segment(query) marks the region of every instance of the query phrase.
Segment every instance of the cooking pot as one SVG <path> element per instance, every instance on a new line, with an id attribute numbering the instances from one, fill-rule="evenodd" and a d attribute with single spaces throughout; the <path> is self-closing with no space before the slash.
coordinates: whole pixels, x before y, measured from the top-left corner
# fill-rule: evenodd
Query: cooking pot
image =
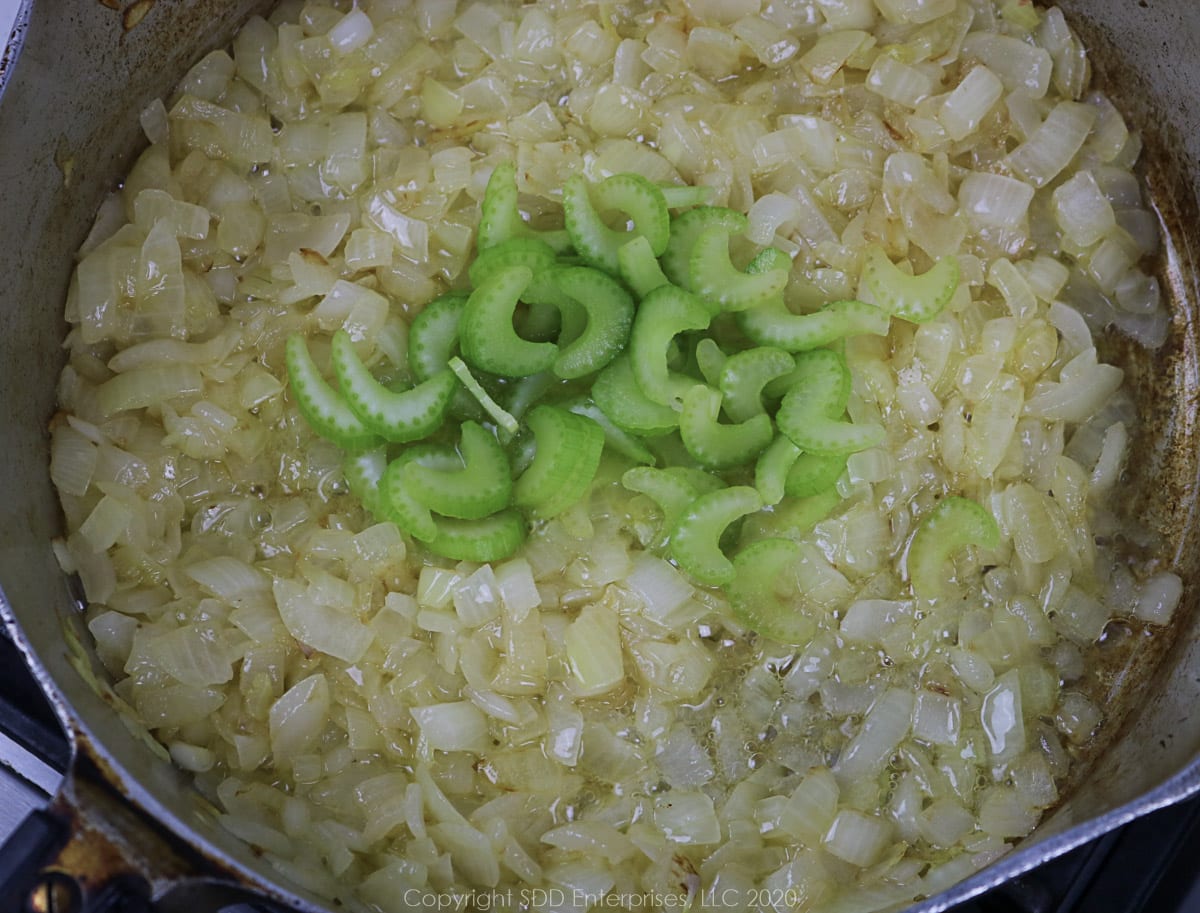
<path id="1" fill-rule="evenodd" d="M 48 422 L 55 409 L 55 384 L 62 366 L 63 304 L 74 258 L 100 202 L 129 168 L 141 138 L 137 115 L 206 52 L 229 41 L 241 21 L 264 5 L 260 0 L 135 0 L 120 10 L 115 0 L 26 0 L 0 67 L 0 412 L 4 454 L 0 467 L 0 613 L 71 737 L 74 762 L 50 814 L 31 820 L 11 851 L 58 853 L 55 866 L 73 876 L 84 901 L 134 885 L 165 908 L 185 894 L 194 910 L 200 884 L 255 892 L 289 908 L 324 910 L 321 901 L 288 882 L 218 825 L 212 807 L 115 712 L 94 683 L 102 676 L 81 620 L 80 597 L 56 564 L 50 541 L 60 533 L 61 517 L 48 474 Z M 1063 0 L 1062 6 L 1087 44 L 1102 84 L 1145 138 L 1144 174 L 1169 236 L 1158 274 L 1174 314 L 1169 341 L 1152 353 L 1111 338 L 1109 351 L 1125 368 L 1145 420 L 1121 498 L 1168 544 L 1164 553 L 1185 581 L 1185 595 L 1172 627 L 1125 674 L 1123 705 L 1110 709 L 1105 741 L 1066 798 L 1013 853 L 913 910 L 934 913 L 1008 879 L 1134 818 L 1200 789 L 1200 561 L 1200 429 L 1197 424 L 1200 383 L 1200 331 L 1197 326 L 1200 227 L 1196 190 L 1200 183 L 1200 4 L 1185 0 Z"/>

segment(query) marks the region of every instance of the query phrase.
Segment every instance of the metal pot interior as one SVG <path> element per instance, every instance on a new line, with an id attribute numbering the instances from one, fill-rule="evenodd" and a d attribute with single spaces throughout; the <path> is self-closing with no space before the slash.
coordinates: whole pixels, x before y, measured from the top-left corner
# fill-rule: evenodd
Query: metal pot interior
<path id="1" fill-rule="evenodd" d="M 104 5 L 38 0 L 22 12 L 17 37 L 0 67 L 0 173 L 6 177 L 0 241 L 0 416 L 6 451 L 0 482 L 7 508 L 0 529 L 0 609 L 21 631 L 31 662 L 68 726 L 130 800 L 219 863 L 292 905 L 322 909 L 321 903 L 290 886 L 215 823 L 213 812 L 177 770 L 151 753 L 78 670 L 95 667 L 70 581 L 59 571 L 49 545 L 62 524 L 48 475 L 47 423 L 55 408 L 55 385 L 61 366 L 62 308 L 74 255 L 101 200 L 127 170 L 140 141 L 138 114 L 151 99 L 166 92 L 201 54 L 228 41 L 239 23 L 264 4 L 261 0 L 194 0 L 153 6 L 138 25 Z M 1014 853 L 965 882 L 914 908 L 933 913 L 1128 820 L 1200 789 L 1200 722 L 1191 711 L 1200 701 L 1200 516 L 1200 448 L 1198 442 L 1200 219 L 1195 188 L 1200 185 L 1200 49 L 1200 7 L 1181 0 L 1132 5 L 1120 0 L 1063 0 L 1062 5 L 1086 42 L 1101 82 L 1145 138 L 1144 172 L 1169 237 L 1158 274 L 1175 316 L 1165 348 L 1149 354 L 1110 338 L 1110 351 L 1126 369 L 1144 418 L 1123 496 L 1130 514 L 1160 533 L 1186 586 L 1172 636 L 1162 637 L 1123 675 L 1126 701 L 1108 728 L 1108 738 L 1069 796 Z"/>

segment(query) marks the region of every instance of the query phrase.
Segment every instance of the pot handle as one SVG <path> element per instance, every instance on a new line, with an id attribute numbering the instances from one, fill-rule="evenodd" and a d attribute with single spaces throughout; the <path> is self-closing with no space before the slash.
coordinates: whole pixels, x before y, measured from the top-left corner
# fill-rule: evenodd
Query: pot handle
<path id="1" fill-rule="evenodd" d="M 78 751 L 58 793 L 47 808 L 30 813 L 0 849 L 0 909 L 33 913 L 156 913 L 217 911 L 236 903 L 245 905 L 238 909 L 260 913 L 277 913 L 277 907 L 231 880 L 228 874 L 138 812 L 110 786 L 94 763 L 82 752 Z"/>

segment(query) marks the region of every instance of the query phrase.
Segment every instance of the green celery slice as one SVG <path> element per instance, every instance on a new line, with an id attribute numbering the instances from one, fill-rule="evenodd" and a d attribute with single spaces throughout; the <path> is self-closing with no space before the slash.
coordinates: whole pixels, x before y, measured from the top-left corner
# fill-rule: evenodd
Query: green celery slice
<path id="1" fill-rule="evenodd" d="M 635 379 L 629 355 L 621 355 L 602 371 L 593 384 L 591 394 L 596 404 L 616 426 L 627 432 L 642 435 L 656 435 L 666 433 L 679 426 L 679 413 L 668 406 L 652 401 L 643 394 Z"/>
<path id="2" fill-rule="evenodd" d="M 730 259 L 729 246 L 731 234 L 724 226 L 714 225 L 701 231 L 693 245 L 689 260 L 689 273 L 693 291 L 718 311 L 738 312 L 751 308 L 782 294 L 789 278 L 789 270 L 778 268 L 743 272 L 735 267 Z"/>
<path id="3" fill-rule="evenodd" d="M 776 436 L 769 446 L 760 454 L 755 467 L 755 486 L 767 506 L 777 505 L 786 495 L 786 480 L 801 451 L 783 434 Z"/>
<path id="4" fill-rule="evenodd" d="M 833 488 L 846 467 L 847 461 L 847 454 L 826 455 L 811 453 L 802 453 L 794 462 L 788 471 L 785 483 L 785 493 L 792 497 L 808 497 L 822 493 Z"/>
<path id="5" fill-rule="evenodd" d="M 618 263 L 620 277 L 640 300 L 656 288 L 669 283 L 657 259 L 649 240 L 640 235 L 618 247 Z"/>
<path id="6" fill-rule="evenodd" d="M 431 552 L 454 560 L 484 563 L 504 560 L 519 549 L 526 536 L 526 523 L 519 511 L 510 508 L 481 519 L 467 520 L 452 518 L 435 518 L 436 534 L 426 545 Z"/>
<path id="7" fill-rule="evenodd" d="M 578 415 L 591 419 L 602 429 L 607 447 L 637 464 L 652 465 L 657 461 L 655 455 L 640 438 L 627 432 L 616 425 L 591 398 L 580 395 L 561 403 L 562 407 Z"/>
<path id="8" fill-rule="evenodd" d="M 409 493 L 425 506 L 440 515 L 460 519 L 480 519 L 507 507 L 512 499 L 513 487 L 508 457 L 494 436 L 477 423 L 468 421 L 462 424 L 458 453 L 458 464 L 452 468 L 432 467 L 413 460 L 403 467 L 403 481 Z"/>
<path id="9" fill-rule="evenodd" d="M 750 462 L 769 445 L 774 436 L 771 419 L 763 412 L 737 424 L 725 424 L 718 421 L 722 403 L 722 393 L 702 384 L 696 384 L 684 397 L 680 420 L 680 432 L 685 448 L 698 463 L 709 468 L 728 468 Z"/>
<path id="10" fill-rule="evenodd" d="M 884 428 L 873 424 L 858 425 L 841 419 L 849 395 L 850 375 L 843 356 L 826 349 L 819 349 L 796 355 L 796 379 L 784 398 L 776 415 L 779 429 L 804 451 L 819 454 L 842 454 L 860 451 L 877 445 L 884 440 Z"/>
<path id="11" fill-rule="evenodd" d="M 322 377 L 308 350 L 304 336 L 294 333 L 286 342 L 286 366 L 292 394 L 299 412 L 314 431 L 343 449 L 355 453 L 377 446 L 378 438 L 350 407 L 348 403 Z"/>
<path id="12" fill-rule="evenodd" d="M 629 344 L 629 352 L 636 380 L 645 396 L 655 402 L 675 408 L 681 407 L 683 395 L 696 381 L 672 373 L 668 365 L 668 351 L 672 342 L 677 335 L 686 331 L 707 329 L 711 319 L 709 312 L 698 298 L 675 286 L 662 286 L 645 297 L 635 316 Z"/>
<path id="13" fill-rule="evenodd" d="M 450 401 L 458 385 L 453 375 L 445 370 L 407 390 L 399 392 L 390 390 L 377 381 L 359 358 L 348 333 L 340 328 L 333 336 L 332 361 L 344 398 L 351 409 L 371 431 L 390 442 L 410 442 L 429 436 L 443 424 Z"/>
<path id="14" fill-rule="evenodd" d="M 513 238 L 532 237 L 541 240 L 560 254 L 570 249 L 570 239 L 564 230 L 540 231 L 533 229 L 525 222 L 520 213 L 515 164 L 509 161 L 496 166 L 490 177 L 481 206 L 481 214 L 477 235 L 477 245 L 480 250 L 486 250 Z"/>
<path id="15" fill-rule="evenodd" d="M 952 299 L 958 287 L 961 269 L 955 256 L 941 257 L 925 274 L 909 275 L 898 268 L 879 247 L 873 247 L 868 254 L 863 271 L 863 279 L 875 300 L 884 311 L 915 323 L 922 323 L 934 319 Z"/>
<path id="16" fill-rule="evenodd" d="M 789 375 L 795 368 L 795 361 L 788 353 L 778 348 L 763 346 L 736 353 L 727 359 L 722 369 L 718 385 L 724 397 L 723 408 L 734 422 L 745 421 L 766 411 L 762 399 L 764 389 L 772 380 Z"/>
<path id="17" fill-rule="evenodd" d="M 569 508 L 589 490 L 597 472 L 605 440 L 604 433 L 599 425 L 584 416 L 553 406 L 542 404 L 529 413 L 527 423 L 534 435 L 536 448 L 532 463 L 518 479 L 513 489 L 513 502 L 537 518 L 548 519 Z"/>
<path id="18" fill-rule="evenodd" d="M 380 483 L 387 466 L 387 456 L 386 447 L 380 446 L 356 455 L 348 455 L 343 462 L 343 471 L 352 495 L 358 499 L 368 511 L 382 520 Z"/>
<path id="19" fill-rule="evenodd" d="M 481 251 L 467 270 L 472 286 L 479 287 L 497 272 L 502 269 L 514 266 L 527 266 L 534 275 L 554 265 L 556 261 L 556 255 L 553 249 L 543 241 L 533 238 L 515 237 Z"/>
<path id="20" fill-rule="evenodd" d="M 819 348 L 844 337 L 866 334 L 887 335 L 890 323 L 889 314 L 881 308 L 858 301 L 838 301 L 827 304 L 819 311 L 804 315 L 794 314 L 788 309 L 780 296 L 737 314 L 738 326 L 747 337 L 759 345 L 774 346 L 792 353 Z"/>
<path id="21" fill-rule="evenodd" d="M 798 543 L 787 538 L 765 538 L 752 543 L 733 559 L 733 580 L 725 587 L 733 614 L 750 629 L 782 644 L 797 646 L 807 645 L 816 632 L 818 621 L 803 612 L 803 594 L 795 571 L 801 555 Z"/>
<path id="22" fill-rule="evenodd" d="M 554 270 L 550 278 L 561 293 L 575 303 L 585 316 L 585 326 L 578 336 L 568 343 L 562 344 L 553 368 L 555 374 L 564 379 L 580 378 L 603 368 L 625 349 L 629 338 L 635 310 L 632 298 L 618 282 L 603 272 L 589 267 L 568 267 Z M 567 323 L 567 313 L 563 314 L 563 323 Z"/>
<path id="23" fill-rule="evenodd" d="M 637 235 L 646 237 L 657 256 L 666 246 L 670 228 L 670 215 L 661 190 L 640 175 L 624 173 L 612 176 L 591 187 L 583 175 L 572 175 L 563 187 L 563 206 L 566 229 L 576 250 L 588 265 L 601 269 L 612 275 L 620 275 L 619 248 Z M 632 231 L 616 230 L 609 227 L 601 216 L 602 210 L 617 210 L 625 214 L 634 225 Z"/>
<path id="24" fill-rule="evenodd" d="M 726 229 L 731 236 L 745 233 L 748 226 L 748 219 L 744 214 L 724 207 L 708 206 L 698 206 L 671 219 L 669 239 L 665 250 L 659 258 L 664 273 L 674 284 L 693 291 L 694 287 L 691 275 L 691 256 L 696 240 L 706 229 L 716 226 Z"/>
<path id="25" fill-rule="evenodd" d="M 946 587 L 945 562 L 956 552 L 971 545 L 989 549 L 996 549 L 1000 542 L 1000 530 L 993 516 L 977 502 L 961 497 L 947 497 L 923 518 L 912 538 L 906 560 L 908 574 L 914 593 L 918 598 L 932 600 L 944 594 Z"/>
<path id="26" fill-rule="evenodd" d="M 757 489 L 747 486 L 735 486 L 708 493 L 697 498 L 686 510 L 671 534 L 670 541 L 671 554 L 682 568 L 698 580 L 709 585 L 724 585 L 734 579 L 736 569 L 720 548 L 720 539 L 729 525 L 739 518 L 756 512 L 764 506 Z"/>
<path id="27" fill-rule="evenodd" d="M 500 376 L 519 377 L 537 373 L 551 368 L 560 353 L 556 344 L 545 342 L 531 342 L 520 337 L 514 329 L 513 318 L 518 300 L 532 279 L 532 272 L 526 265 L 499 268 L 481 285 L 472 292 L 465 305 L 460 325 L 460 344 L 463 357 L 474 366 Z"/>

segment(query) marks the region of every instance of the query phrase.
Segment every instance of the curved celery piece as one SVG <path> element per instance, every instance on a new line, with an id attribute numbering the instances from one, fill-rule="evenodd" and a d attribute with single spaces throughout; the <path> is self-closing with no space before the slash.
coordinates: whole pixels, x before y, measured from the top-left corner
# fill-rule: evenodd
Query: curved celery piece
<path id="1" fill-rule="evenodd" d="M 617 276 L 620 272 L 618 249 L 636 235 L 646 236 L 656 256 L 665 249 L 670 228 L 670 216 L 661 190 L 640 175 L 624 173 L 612 176 L 589 188 L 589 182 L 581 175 L 572 175 L 563 187 L 563 206 L 566 229 L 576 250 L 587 264 Z M 632 231 L 616 230 L 608 226 L 600 214 L 607 210 L 617 210 L 625 214 L 633 224 Z"/>
<path id="2" fill-rule="evenodd" d="M 469 293 L 461 292 L 450 292 L 431 301 L 413 319 L 409 332 L 409 362 L 417 381 L 424 381 L 445 370 L 449 359 L 456 353 L 459 341 L 459 328 L 462 315 Z"/>
<path id="3" fill-rule="evenodd" d="M 569 508 L 587 492 L 596 476 L 605 439 L 603 429 L 593 421 L 581 415 L 550 405 L 539 405 L 528 414 L 527 423 L 534 435 L 537 448 L 532 462 L 513 487 L 513 502 L 537 518 L 550 518 Z"/>
<path id="4" fill-rule="evenodd" d="M 682 568 L 702 583 L 719 586 L 730 582 L 735 576 L 734 566 L 721 550 L 720 540 L 727 527 L 737 519 L 760 510 L 763 506 L 762 499 L 756 489 L 748 486 L 733 486 L 700 496 L 688 507 L 671 533 L 670 544 L 671 554 Z"/>
<path id="5" fill-rule="evenodd" d="M 915 323 L 927 322 L 938 315 L 956 292 L 960 276 L 960 266 L 955 256 L 942 257 L 927 271 L 920 275 L 908 275 L 894 265 L 880 247 L 873 247 L 868 254 L 863 272 L 863 280 L 878 304 L 884 311 Z"/>
<path id="6" fill-rule="evenodd" d="M 947 559 L 954 553 L 970 545 L 994 550 L 1000 543 L 1000 531 L 994 518 L 984 507 L 972 500 L 960 497 L 949 497 L 942 500 L 921 522 L 911 541 L 906 560 L 909 579 L 915 595 L 922 599 L 934 599 L 944 593 L 946 580 L 944 566 Z"/>
<path id="7" fill-rule="evenodd" d="M 667 247 L 660 257 L 660 262 L 665 275 L 674 283 L 686 289 L 692 289 L 691 258 L 693 247 L 697 239 L 706 229 L 716 226 L 726 229 L 731 236 L 744 233 L 748 226 L 748 219 L 744 214 L 724 207 L 698 206 L 672 219 Z"/>
<path id="8" fill-rule="evenodd" d="M 789 270 L 776 268 L 750 272 L 744 272 L 736 268 L 730 259 L 729 246 L 731 234 L 725 227 L 714 225 L 703 230 L 696 238 L 689 259 L 689 272 L 693 291 L 717 310 L 735 312 L 746 310 L 781 294 L 787 285 Z"/>
<path id="9" fill-rule="evenodd" d="M 791 312 L 779 296 L 750 309 L 737 313 L 738 326 L 747 337 L 759 345 L 771 345 L 790 352 L 804 351 L 822 347 L 844 337 L 866 334 L 887 335 L 891 318 L 887 312 L 876 306 L 853 300 L 832 302 L 812 314 L 799 315 Z"/>
<path id="10" fill-rule="evenodd" d="M 765 504 L 769 506 L 777 504 L 782 500 L 786 492 L 785 486 L 789 471 L 802 452 L 785 435 L 777 435 L 768 447 L 760 454 L 755 467 L 755 487 L 759 492 Z"/>
<path id="11" fill-rule="evenodd" d="M 403 480 L 410 494 L 422 504 L 438 514 L 459 519 L 480 519 L 508 506 L 512 497 L 513 486 L 509 461 L 502 447 L 490 433 L 477 423 L 468 421 L 462 424 L 460 441 L 457 449 L 458 463 L 452 468 L 432 467 L 413 460 L 403 467 Z"/>
<path id="12" fill-rule="evenodd" d="M 480 250 L 485 250 L 513 238 L 532 237 L 541 240 L 557 252 L 564 252 L 570 249 L 570 239 L 565 231 L 538 231 L 530 227 L 520 215 L 515 165 L 511 162 L 503 162 L 496 166 L 490 177 L 481 206 L 481 214 L 477 237 L 477 245 Z"/>
<path id="13" fill-rule="evenodd" d="M 636 467 L 625 472 L 622 477 L 622 484 L 626 489 L 647 495 L 657 504 L 662 513 L 662 530 L 669 534 L 676 526 L 688 508 L 702 493 L 683 476 L 662 469 L 647 467 Z"/>
<path id="14" fill-rule="evenodd" d="M 463 357 L 474 366 L 501 376 L 517 377 L 538 373 L 552 367 L 559 354 L 557 345 L 547 342 L 531 342 L 518 336 L 513 325 L 513 316 L 519 299 L 532 278 L 532 271 L 524 265 L 500 268 L 472 292 L 465 305 L 460 324 L 460 344 Z"/>
<path id="15" fill-rule="evenodd" d="M 509 435 L 514 435 L 518 431 L 519 425 L 518 421 L 494 400 L 474 377 L 463 360 L 456 356 L 449 360 L 448 367 L 462 384 L 465 390 L 484 411 Z"/>
<path id="16" fill-rule="evenodd" d="M 637 464 L 652 465 L 657 461 L 652 451 L 637 437 L 620 428 L 598 407 L 594 401 L 583 395 L 561 403 L 562 407 L 575 414 L 591 419 L 602 429 L 607 447 Z"/>
<path id="17" fill-rule="evenodd" d="M 680 421 L 680 435 L 689 454 L 703 466 L 714 468 L 726 468 L 743 464 L 752 460 L 769 445 L 774 435 L 771 419 L 763 412 L 737 424 L 723 424 L 718 421 L 722 403 L 721 392 L 697 383 L 684 397 Z"/>
<path id="18" fill-rule="evenodd" d="M 805 452 L 821 454 L 845 454 L 868 449 L 881 443 L 884 437 L 883 427 L 872 424 L 857 425 L 841 418 L 849 395 L 850 377 L 844 358 L 826 348 L 799 354 L 796 358 L 796 381 L 784 398 L 776 415 L 778 428 Z"/>
<path id="19" fill-rule="evenodd" d="M 417 382 L 424 382 L 446 369 L 449 361 L 459 351 L 459 325 L 469 292 L 449 292 L 430 302 L 414 317 L 409 330 L 409 365 Z M 449 410 L 453 415 L 465 418 L 477 418 L 482 415 L 477 404 L 466 389 L 454 390 Z"/>
<path id="20" fill-rule="evenodd" d="M 789 469 L 785 482 L 785 493 L 792 497 L 810 497 L 833 489 L 847 464 L 847 454 L 825 455 L 813 453 L 802 453 Z"/>
<path id="21" fill-rule="evenodd" d="M 678 465 L 665 467 L 663 471 L 668 474 L 682 479 L 696 489 L 699 494 L 704 494 L 728 487 L 724 480 L 717 476 L 704 470 L 687 466 Z"/>
<path id="22" fill-rule="evenodd" d="M 380 446 L 356 455 L 348 455 L 343 462 L 343 470 L 351 494 L 357 498 L 367 510 L 378 518 L 383 520 L 383 513 L 380 508 L 381 496 L 379 488 L 380 482 L 387 467 L 387 458 L 386 447 Z"/>
<path id="23" fill-rule="evenodd" d="M 748 517 L 741 530 L 740 542 L 746 545 L 767 537 L 780 537 L 799 540 L 812 531 L 816 524 L 829 516 L 843 502 L 840 493 L 831 489 L 821 494 L 808 497 L 788 497 L 773 507 Z"/>
<path id="24" fill-rule="evenodd" d="M 432 513 L 424 503 L 414 496 L 406 478 L 405 468 L 409 463 L 419 461 L 428 467 L 450 471 L 461 465 L 460 458 L 449 448 L 437 445 L 419 444 L 406 449 L 387 465 L 379 483 L 380 509 L 384 517 L 415 538 L 425 542 L 431 541 L 438 533 Z"/>
<path id="25" fill-rule="evenodd" d="M 643 393 L 654 402 L 674 407 L 681 403 L 683 395 L 696 381 L 672 374 L 668 366 L 668 350 L 675 336 L 685 331 L 707 329 L 711 319 L 709 312 L 698 298 L 679 288 L 672 286 L 663 286 L 653 291 L 643 299 L 634 319 L 629 345 L 629 351 L 636 380 Z"/>
<path id="26" fill-rule="evenodd" d="M 742 422 L 766 411 L 762 401 L 763 389 L 774 379 L 788 375 L 795 369 L 795 361 L 789 354 L 781 349 L 765 346 L 739 352 L 729 357 L 725 363 L 719 381 L 719 387 L 724 397 L 723 408 L 732 421 Z"/>
<path id="27" fill-rule="evenodd" d="M 701 185 L 684 185 L 665 183 L 658 183 L 658 187 L 662 192 L 669 209 L 675 209 L 706 204 L 713 197 L 713 187 Z"/>
<path id="28" fill-rule="evenodd" d="M 553 249 L 543 241 L 535 238 L 514 237 L 481 251 L 468 269 L 468 274 L 471 284 L 476 287 L 480 286 L 498 271 L 511 266 L 527 266 L 534 275 L 554 265 L 556 261 L 556 255 Z"/>
<path id="29" fill-rule="evenodd" d="M 669 283 L 647 238 L 640 235 L 619 246 L 617 253 L 619 276 L 640 300 L 656 288 Z"/>
<path id="30" fill-rule="evenodd" d="M 575 379 L 599 370 L 610 363 L 627 345 L 634 315 L 634 302 L 626 290 L 615 280 L 601 271 L 587 267 L 570 267 L 554 270 L 551 279 L 561 293 L 573 301 L 586 316 L 586 323 L 581 333 L 569 343 L 562 344 L 553 367 L 555 374 L 564 379 Z M 564 314 L 564 325 L 568 317 Z"/>
<path id="31" fill-rule="evenodd" d="M 457 382 L 453 375 L 444 371 L 403 392 L 394 392 L 377 381 L 359 358 L 348 333 L 340 329 L 334 334 L 332 346 L 332 362 L 342 393 L 351 409 L 371 431 L 390 442 L 408 442 L 427 437 L 442 425 Z"/>
<path id="32" fill-rule="evenodd" d="M 809 643 L 816 632 L 818 622 L 803 612 L 803 596 L 796 572 L 801 553 L 797 542 L 784 538 L 765 538 L 752 543 L 733 559 L 733 578 L 726 590 L 734 616 L 752 630 L 781 644 L 803 646 Z"/>
<path id="33" fill-rule="evenodd" d="M 592 385 L 591 395 L 596 404 L 616 426 L 627 432 L 644 435 L 654 435 L 666 433 L 679 426 L 679 413 L 670 407 L 653 401 L 643 394 L 635 379 L 629 355 L 621 355 L 603 370 Z"/>
<path id="34" fill-rule="evenodd" d="M 343 397 L 324 380 L 310 354 L 303 335 L 293 334 L 286 342 L 286 366 L 292 394 L 299 412 L 314 431 L 343 449 L 352 452 L 368 450 L 378 444 L 378 438 L 350 407 Z"/>
<path id="35" fill-rule="evenodd" d="M 526 536 L 526 523 L 520 513 L 513 509 L 507 509 L 481 519 L 469 520 L 450 518 L 435 518 L 436 535 L 425 544 L 431 552 L 455 560 L 482 563 L 498 561 L 510 556 L 519 549 Z"/>
<path id="36" fill-rule="evenodd" d="M 714 387 L 720 387 L 721 374 L 729 358 L 714 339 L 706 336 L 697 343 L 694 353 L 697 367 L 700 374 L 708 385 Z"/>

